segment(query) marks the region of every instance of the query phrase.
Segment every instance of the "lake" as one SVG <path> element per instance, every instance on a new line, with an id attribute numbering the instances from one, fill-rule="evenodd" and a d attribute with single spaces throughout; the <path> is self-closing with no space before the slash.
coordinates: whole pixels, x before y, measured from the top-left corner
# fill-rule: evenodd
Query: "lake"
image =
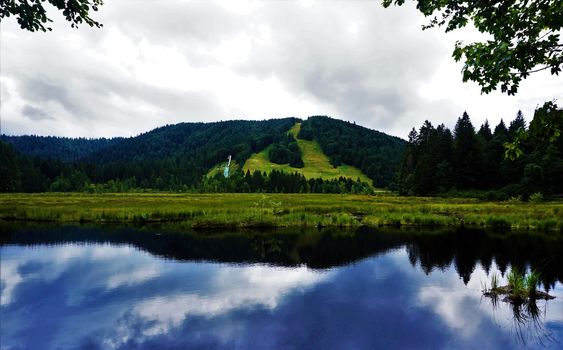
<path id="1" fill-rule="evenodd" d="M 181 232 L 171 227 L 110 227 L 30 226 L 0 223 L 1 288 L 0 339 L 1 349 L 375 349 L 511 349 L 518 348 L 561 349 L 563 345 L 563 240 L 560 234 L 500 232 L 487 232 L 475 229 L 405 230 L 323 230 Z M 533 268 L 541 272 L 541 280 L 555 300 L 537 302 L 535 312 L 526 306 L 517 307 L 482 296 L 482 288 L 495 272 L 501 274 L 503 283 L 509 270 L 515 266 L 523 270 Z"/>

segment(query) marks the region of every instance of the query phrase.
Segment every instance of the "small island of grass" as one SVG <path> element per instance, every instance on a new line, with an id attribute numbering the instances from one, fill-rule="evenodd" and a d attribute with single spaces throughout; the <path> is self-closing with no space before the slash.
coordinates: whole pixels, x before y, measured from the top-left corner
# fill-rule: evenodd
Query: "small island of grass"
<path id="1" fill-rule="evenodd" d="M 515 305 L 519 305 L 536 301 L 537 300 L 550 300 L 556 298 L 543 291 L 538 290 L 540 279 L 540 275 L 537 271 L 532 271 L 526 274 L 522 273 L 516 269 L 514 269 L 507 275 L 508 284 L 504 286 L 499 286 L 500 279 L 497 273 L 492 276 L 490 289 L 485 283 L 483 290 L 483 295 L 495 299 L 503 296 L 502 301 L 508 302 Z"/>

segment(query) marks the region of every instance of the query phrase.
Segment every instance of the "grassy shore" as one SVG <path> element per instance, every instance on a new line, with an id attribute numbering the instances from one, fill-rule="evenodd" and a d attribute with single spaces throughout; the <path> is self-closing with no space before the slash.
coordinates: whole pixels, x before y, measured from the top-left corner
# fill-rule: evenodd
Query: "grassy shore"
<path id="1" fill-rule="evenodd" d="M 476 226 L 498 228 L 544 230 L 561 232 L 563 228 L 563 202 L 534 203 L 482 202 L 470 199 L 454 199 L 411 197 L 402 197 L 387 195 L 368 196 L 364 195 L 293 194 L 168 194 L 163 193 L 141 194 L 134 193 L 118 194 L 45 193 L 41 194 L 0 194 L 0 219 L 34 221 L 116 223 L 173 222 L 186 228 L 261 227 L 332 226 L 336 227 L 373 226 Z"/>

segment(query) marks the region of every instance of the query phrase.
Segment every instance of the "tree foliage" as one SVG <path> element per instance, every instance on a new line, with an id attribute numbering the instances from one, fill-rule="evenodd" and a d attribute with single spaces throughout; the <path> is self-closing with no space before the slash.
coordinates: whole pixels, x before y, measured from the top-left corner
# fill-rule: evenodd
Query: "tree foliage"
<path id="1" fill-rule="evenodd" d="M 464 27 L 469 23 L 482 33 L 490 35 L 491 39 L 467 44 L 457 40 L 453 54 L 455 61 L 464 60 L 462 75 L 463 82 L 473 81 L 479 84 L 483 93 L 489 93 L 499 86 L 502 92 L 513 95 L 517 92 L 520 82 L 532 73 L 543 70 L 549 70 L 551 74 L 558 75 L 563 64 L 563 44 L 560 37 L 563 24 L 563 2 L 559 0 L 539 0 L 533 1 L 511 0 L 476 1 L 457 1 L 417 0 L 417 9 L 431 19 L 422 29 L 445 26 L 445 31 L 449 32 Z M 406 0 L 382 0 L 385 7 L 404 4 Z"/>
<path id="2" fill-rule="evenodd" d="M 558 195 L 563 193 L 563 142 L 561 138 L 550 137 L 553 131 L 546 131 L 544 127 L 546 123 L 556 130 L 563 128 L 563 110 L 558 109 L 554 103 L 549 102 L 536 110 L 528 129 L 520 111 L 507 129 L 502 119 L 492 133 L 487 121 L 476 132 L 466 112 L 458 119 L 453 134 L 442 125 L 435 127 L 427 120 L 421 127 L 418 132 L 413 129 L 409 137 L 409 142 L 399 174 L 399 188 L 401 193 L 415 195 L 432 195 L 446 193 L 450 191 L 481 191 L 488 199 L 504 199 L 510 196 L 521 195 L 525 196 L 538 192 Z M 518 143 L 518 150 L 507 149 L 506 144 Z M 520 152 L 517 158 L 511 152 Z"/>
<path id="3" fill-rule="evenodd" d="M 0 0 L 0 20 L 14 15 L 21 29 L 33 32 L 52 30 L 47 24 L 52 21 L 47 15 L 47 11 L 44 4 L 48 3 L 60 11 L 73 28 L 84 23 L 90 26 L 99 28 L 104 26 L 90 16 L 91 11 L 97 11 L 99 6 L 103 5 L 103 0 Z"/>
<path id="4" fill-rule="evenodd" d="M 304 163 L 301 156 L 301 151 L 293 135 L 287 134 L 282 137 L 279 141 L 273 143 L 271 148 L 268 154 L 270 161 L 277 164 L 288 164 L 292 167 L 297 168 L 304 168 Z"/>

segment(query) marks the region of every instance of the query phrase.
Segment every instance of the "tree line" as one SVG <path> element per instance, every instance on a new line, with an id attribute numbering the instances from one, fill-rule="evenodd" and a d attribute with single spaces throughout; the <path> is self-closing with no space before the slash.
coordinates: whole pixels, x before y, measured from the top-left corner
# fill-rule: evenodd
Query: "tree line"
<path id="1" fill-rule="evenodd" d="M 133 138 L 94 141 L 82 139 L 27 137 L 2 137 L 0 144 L 0 192 L 84 191 L 91 192 L 117 192 L 147 190 L 192 192 L 275 192 L 306 193 L 366 193 L 369 186 L 350 179 L 305 179 L 301 174 L 286 174 L 278 171 L 253 174 L 236 171 L 227 179 L 221 176 L 207 177 L 208 170 L 224 161 L 227 154 L 232 154 L 236 163 L 241 164 L 253 154 L 270 146 L 269 156 L 272 161 L 299 167 L 297 156 L 302 161 L 295 137 L 286 133 L 299 119 L 288 118 L 265 121 L 237 121 L 210 123 L 187 123 L 162 127 Z M 348 164 L 358 167 L 372 179 L 376 187 L 386 187 L 405 195 L 431 195 L 470 196 L 491 199 L 505 199 L 521 195 L 525 198 L 534 193 L 550 196 L 563 194 L 563 139 L 560 135 L 563 128 L 563 112 L 552 101 L 537 109 L 528 126 L 521 112 L 507 125 L 502 121 L 492 129 L 487 121 L 476 130 L 466 112 L 461 116 L 452 131 L 442 124 L 434 127 L 428 120 L 419 129 L 410 131 L 408 142 L 346 122 L 324 117 L 312 117 L 303 122 L 298 138 L 316 140 L 333 165 Z"/>
<path id="2" fill-rule="evenodd" d="M 269 173 L 263 172 L 256 170 L 252 173 L 247 170 L 247 172 L 239 171 L 234 172 L 232 176 L 226 178 L 221 174 L 204 178 L 198 191 L 205 192 L 224 192 L 253 193 L 259 192 L 270 193 L 331 193 L 335 194 L 352 193 L 358 193 L 369 194 L 373 192 L 372 186 L 358 179 L 354 180 L 350 178 L 342 177 L 331 179 L 314 178 L 306 179 L 302 174 L 296 173 L 288 173 L 283 171 L 273 170 Z"/>
<path id="3" fill-rule="evenodd" d="M 520 110 L 508 126 L 502 121 L 492 130 L 487 121 L 476 131 L 467 112 L 458 119 L 453 132 L 442 124 L 435 127 L 429 121 L 425 121 L 418 131 L 413 128 L 409 135 L 408 143 L 398 177 L 398 190 L 403 195 L 430 195 L 447 194 L 456 195 L 463 194 L 491 199 L 505 199 L 515 196 L 528 196 L 533 193 L 541 193 L 547 195 L 563 195 L 563 138 L 558 136 L 563 127 L 563 112 L 552 101 L 535 110 L 533 119 L 528 126 Z"/>
<path id="4" fill-rule="evenodd" d="M 269 173 L 256 171 L 252 173 L 239 170 L 233 171 L 229 177 L 225 178 L 221 172 L 213 176 L 205 176 L 197 183 L 189 185 L 182 182 L 179 178 L 172 176 L 167 178 L 159 177 L 152 179 L 139 179 L 134 176 L 123 179 L 113 179 L 103 182 L 93 182 L 83 165 L 77 166 L 59 161 L 26 156 L 15 152 L 10 145 L 0 141 L 0 192 L 69 192 L 73 191 L 93 193 L 144 191 L 148 190 L 203 193 L 204 192 L 223 193 L 227 192 L 252 193 L 373 193 L 370 185 L 360 181 L 342 177 L 335 179 L 323 179 L 319 178 L 307 179 L 299 173 L 290 173 L 274 170 Z"/>

